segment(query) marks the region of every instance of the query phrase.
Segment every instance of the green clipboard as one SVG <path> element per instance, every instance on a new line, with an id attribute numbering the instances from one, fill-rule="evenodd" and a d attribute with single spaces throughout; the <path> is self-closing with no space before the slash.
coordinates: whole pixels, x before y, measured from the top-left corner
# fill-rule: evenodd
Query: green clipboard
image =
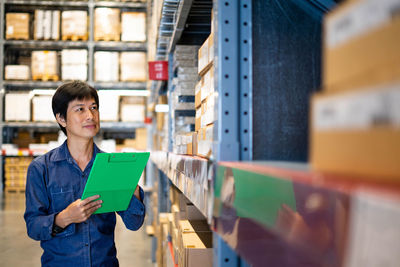
<path id="1" fill-rule="evenodd" d="M 95 159 L 81 198 L 82 200 L 94 195 L 100 195 L 99 199 L 103 200 L 102 206 L 93 213 L 96 214 L 109 212 L 122 211 L 127 209 L 143 171 L 149 158 L 150 154 L 149 152 L 136 152 L 134 153 L 98 153 Z"/>

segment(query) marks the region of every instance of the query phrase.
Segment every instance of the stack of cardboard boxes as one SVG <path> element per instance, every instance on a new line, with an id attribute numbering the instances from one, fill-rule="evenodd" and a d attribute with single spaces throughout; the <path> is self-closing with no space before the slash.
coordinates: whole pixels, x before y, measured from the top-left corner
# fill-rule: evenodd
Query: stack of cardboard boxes
<path id="1" fill-rule="evenodd" d="M 5 176 L 5 191 L 20 190 L 24 190 L 26 182 L 27 169 L 29 165 L 33 159 L 32 157 L 6 157 L 4 166 Z"/>
<path id="2" fill-rule="evenodd" d="M 29 38 L 29 29 L 30 17 L 29 13 L 7 13 L 6 16 L 6 39 L 17 39 L 28 40 Z"/>
<path id="3" fill-rule="evenodd" d="M 58 57 L 56 51 L 50 51 L 44 50 L 46 51 L 33 51 L 32 54 L 31 64 L 32 80 L 43 80 L 45 81 L 50 80 L 57 81 L 59 80 L 58 67 Z"/>
<path id="4" fill-rule="evenodd" d="M 196 86 L 195 95 L 196 117 L 196 121 L 195 128 L 197 132 L 198 146 L 197 151 L 199 155 L 208 158 L 212 156 L 213 136 L 215 116 L 215 100 L 214 77 L 214 69 L 213 64 L 214 56 L 214 52 L 213 31 L 198 51 L 199 60 L 198 71 L 201 79 Z"/>
<path id="5" fill-rule="evenodd" d="M 177 77 L 173 78 L 173 89 L 169 100 L 171 103 L 171 116 L 173 121 L 172 128 L 173 152 L 177 154 L 187 154 L 191 155 L 196 153 L 193 149 L 193 141 L 192 137 L 195 129 L 195 86 L 198 79 L 197 68 L 197 59 L 195 56 L 199 46 L 177 45 L 174 54 L 173 68 L 177 74 Z"/>
<path id="6" fill-rule="evenodd" d="M 113 52 L 99 51 L 94 53 L 95 68 L 94 71 L 94 77 L 96 81 L 109 82 L 115 82 L 119 80 L 119 53 L 117 52 Z"/>
<path id="7" fill-rule="evenodd" d="M 204 216 L 198 211 L 196 207 L 191 204 L 182 193 L 172 186 L 170 187 L 171 213 L 160 213 L 156 227 L 156 236 L 158 243 L 156 255 L 158 266 L 174 266 L 174 264 L 184 267 L 208 266 L 212 266 L 212 260 L 213 256 L 212 247 L 212 233 Z"/>
<path id="8" fill-rule="evenodd" d="M 79 40 L 86 41 L 88 38 L 88 20 L 87 11 L 76 10 L 72 11 L 63 11 L 61 16 L 62 16 L 61 28 L 62 30 L 62 40 L 70 40 L 75 41 Z"/>
<path id="9" fill-rule="evenodd" d="M 323 80 L 323 91 L 312 98 L 311 162 L 314 169 L 322 171 L 375 179 L 384 182 L 400 181 L 400 65 L 400 17 L 398 11 L 398 1 L 394 0 L 377 1 L 355 0 L 345 2 L 332 12 L 326 16 L 325 25 Z"/>
<path id="10" fill-rule="evenodd" d="M 95 8 L 94 25 L 94 40 L 97 41 L 103 40 L 106 41 L 119 41 L 120 39 L 121 28 L 120 21 L 120 9 L 116 8 Z"/>

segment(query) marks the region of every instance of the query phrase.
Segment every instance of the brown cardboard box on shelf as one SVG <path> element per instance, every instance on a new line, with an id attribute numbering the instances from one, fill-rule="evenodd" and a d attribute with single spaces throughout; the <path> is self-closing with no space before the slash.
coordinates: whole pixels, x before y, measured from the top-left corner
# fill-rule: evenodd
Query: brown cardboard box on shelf
<path id="1" fill-rule="evenodd" d="M 400 183 L 400 166 L 399 162 L 400 154 L 400 108 L 399 104 L 400 96 L 400 83 L 387 84 L 383 86 L 369 90 L 341 92 L 332 94 L 318 94 L 312 98 L 310 156 L 310 161 L 314 170 L 342 174 L 346 177 L 360 177 L 364 179 L 375 179 L 381 182 Z"/>
<path id="2" fill-rule="evenodd" d="M 371 1 L 360 0 L 345 2 L 332 12 L 326 15 L 324 25 L 325 37 L 324 44 L 323 89 L 327 91 L 338 91 L 362 89 L 368 85 L 397 80 L 400 76 L 400 17 L 398 11 L 398 2 L 394 1 Z"/>
<path id="3" fill-rule="evenodd" d="M 208 66 L 209 58 L 209 54 L 208 56 L 209 50 L 208 41 L 210 40 L 207 38 L 198 51 L 198 73 L 202 76 L 204 75 L 202 74 L 206 71 L 206 67 Z"/>
<path id="4" fill-rule="evenodd" d="M 123 12 L 121 16 L 121 40 L 124 41 L 129 41 L 142 42 L 146 41 L 146 13 L 142 12 Z M 132 25 L 136 25 L 133 28 Z"/>
<path id="5" fill-rule="evenodd" d="M 32 54 L 32 61 L 31 66 L 32 78 L 35 80 L 39 79 L 40 80 L 44 79 L 47 77 L 58 77 L 58 61 L 57 52 L 55 51 L 33 51 Z"/>
<path id="6" fill-rule="evenodd" d="M 62 31 L 62 40 L 87 40 L 88 35 L 87 31 L 88 25 L 87 11 L 72 10 L 74 11 L 63 11 L 61 15 L 62 17 L 61 27 Z"/>
<path id="7" fill-rule="evenodd" d="M 5 68 L 5 79 L 8 80 L 29 80 L 30 78 L 30 67 L 26 65 L 6 65 Z"/>
<path id="8" fill-rule="evenodd" d="M 120 39 L 121 26 L 120 23 L 120 8 L 105 8 L 101 7 L 95 9 L 94 25 L 94 40 L 99 41 L 99 40 L 110 41 L 119 41 Z"/>
<path id="9" fill-rule="evenodd" d="M 178 265 L 183 267 L 212 266 L 212 257 L 213 253 L 212 244 L 212 232 L 204 228 L 199 225 L 194 224 L 195 221 L 181 221 L 179 226 L 181 235 L 180 233 L 179 237 L 182 241 L 178 242 L 179 248 L 179 261 Z M 204 227 L 208 227 L 205 222 Z M 201 221 L 196 221 L 198 222 L 201 223 Z"/>
<path id="10" fill-rule="evenodd" d="M 147 73 L 147 66 L 146 53 L 140 52 L 120 52 L 120 69 L 121 67 L 120 80 L 123 81 L 139 81 L 141 82 L 146 81 Z"/>
<path id="11" fill-rule="evenodd" d="M 19 39 L 28 40 L 29 38 L 29 17 L 30 19 L 29 13 L 6 13 L 6 39 Z"/>

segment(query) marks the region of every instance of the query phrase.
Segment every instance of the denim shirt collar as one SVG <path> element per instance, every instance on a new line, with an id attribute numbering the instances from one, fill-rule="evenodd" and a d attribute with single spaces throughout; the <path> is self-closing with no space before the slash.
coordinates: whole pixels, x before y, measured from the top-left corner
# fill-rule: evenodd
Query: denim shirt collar
<path id="1" fill-rule="evenodd" d="M 74 161 L 69 151 L 67 144 L 67 140 L 65 140 L 63 144 L 59 147 L 55 149 L 53 156 L 53 157 L 50 158 L 50 160 L 55 162 L 60 161 L 67 160 L 70 162 L 74 162 Z M 97 146 L 94 142 L 93 145 L 93 154 L 91 162 L 94 159 L 97 153 L 102 153 L 102 152 Z"/>

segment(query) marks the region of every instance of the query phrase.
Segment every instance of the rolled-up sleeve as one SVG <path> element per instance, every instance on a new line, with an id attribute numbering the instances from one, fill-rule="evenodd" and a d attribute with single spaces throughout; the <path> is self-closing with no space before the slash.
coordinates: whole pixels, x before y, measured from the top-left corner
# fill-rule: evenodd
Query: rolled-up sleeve
<path id="1" fill-rule="evenodd" d="M 26 189 L 25 196 L 26 194 L 26 207 L 24 217 L 26 223 L 28 236 L 35 240 L 48 240 L 52 238 L 51 234 L 54 221 L 55 214 L 48 214 L 50 204 L 46 190 L 45 179 L 45 173 L 44 168 L 39 165 L 36 161 L 33 161 L 28 168 L 27 176 Z"/>
<path id="2" fill-rule="evenodd" d="M 117 212 L 121 217 L 124 223 L 127 228 L 134 231 L 139 229 L 143 224 L 145 216 L 145 206 L 142 201 L 143 201 L 144 197 L 144 193 L 143 189 L 139 186 L 139 192 L 142 202 L 133 195 L 127 210 L 123 211 Z"/>

